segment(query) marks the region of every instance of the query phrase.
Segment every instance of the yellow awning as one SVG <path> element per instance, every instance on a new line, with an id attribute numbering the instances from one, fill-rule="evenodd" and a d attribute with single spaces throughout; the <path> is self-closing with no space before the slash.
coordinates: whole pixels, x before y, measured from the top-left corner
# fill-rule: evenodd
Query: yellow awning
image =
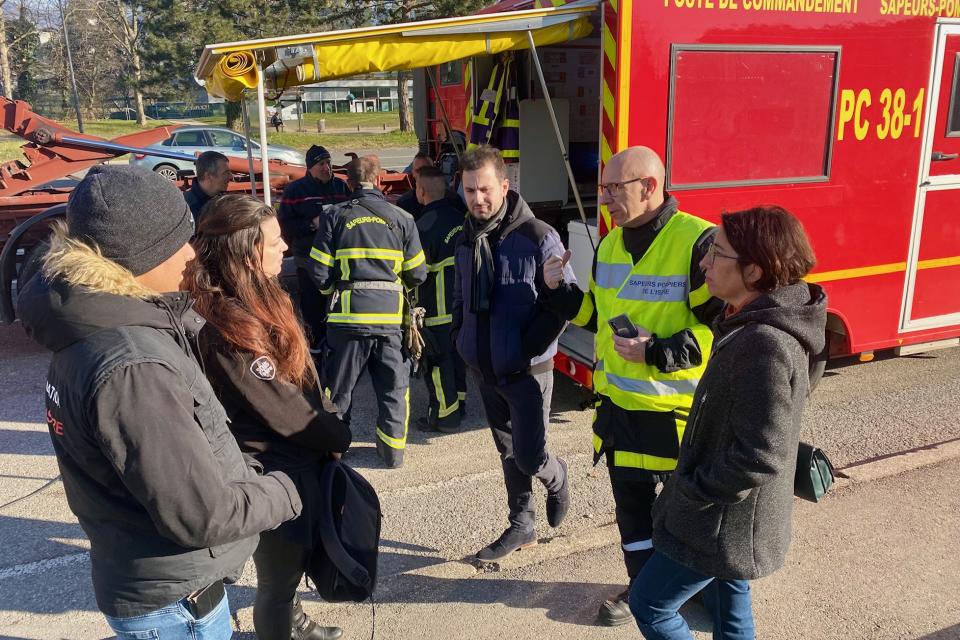
<path id="1" fill-rule="evenodd" d="M 535 45 L 542 46 L 583 38 L 592 32 L 588 17 L 599 5 L 599 0 L 583 0 L 563 6 L 434 20 L 212 45 L 205 46 L 194 77 L 210 94 L 232 101 L 240 100 L 245 89 L 256 88 L 258 75 L 257 58 L 261 59 L 265 86 L 269 89 L 279 89 L 372 72 L 404 70 L 432 66 L 474 56 L 528 48 L 527 30 L 532 32 Z"/>

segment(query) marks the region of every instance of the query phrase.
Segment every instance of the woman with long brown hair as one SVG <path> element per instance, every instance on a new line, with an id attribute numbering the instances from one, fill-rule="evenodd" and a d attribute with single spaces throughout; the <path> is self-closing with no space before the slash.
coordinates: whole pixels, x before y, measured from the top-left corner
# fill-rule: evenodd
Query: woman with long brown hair
<path id="1" fill-rule="evenodd" d="M 351 431 L 336 416 L 336 409 L 319 390 L 307 343 L 290 299 L 278 282 L 285 247 L 274 210 L 249 195 L 225 195 L 208 204 L 193 241 L 197 256 L 185 273 L 185 287 L 196 299 L 196 309 L 207 321 L 199 337 L 206 372 L 231 421 L 230 427 L 242 450 L 257 459 L 267 471 L 284 470 L 296 484 L 304 504 L 301 517 L 264 534 L 253 557 L 257 569 L 258 586 L 253 615 L 259 640 L 264 640 L 332 640 L 343 634 L 339 628 L 318 626 L 304 614 L 295 594 L 316 539 L 315 524 L 323 497 L 317 487 L 321 460 L 338 455 L 350 447 Z"/>

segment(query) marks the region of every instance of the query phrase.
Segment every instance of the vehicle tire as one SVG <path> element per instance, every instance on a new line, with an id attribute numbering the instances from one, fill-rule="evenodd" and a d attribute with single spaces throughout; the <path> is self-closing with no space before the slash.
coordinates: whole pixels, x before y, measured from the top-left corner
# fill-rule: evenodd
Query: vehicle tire
<path id="1" fill-rule="evenodd" d="M 178 169 L 174 165 L 168 164 L 160 164 L 153 168 L 154 172 L 172 181 L 176 181 L 178 177 Z"/>

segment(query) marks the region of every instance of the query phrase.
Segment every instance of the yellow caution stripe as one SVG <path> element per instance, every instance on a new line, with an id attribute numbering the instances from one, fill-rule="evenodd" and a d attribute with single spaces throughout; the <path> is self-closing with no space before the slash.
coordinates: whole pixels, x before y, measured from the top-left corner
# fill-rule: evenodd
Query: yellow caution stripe
<path id="1" fill-rule="evenodd" d="M 856 268 L 838 270 L 809 274 L 804 280 L 817 283 L 882 275 L 893 273 L 905 272 L 907 268 L 907 262 L 897 262 Z M 960 265 L 960 256 L 925 260 L 919 262 L 917 266 L 918 270 L 941 268 Z"/>

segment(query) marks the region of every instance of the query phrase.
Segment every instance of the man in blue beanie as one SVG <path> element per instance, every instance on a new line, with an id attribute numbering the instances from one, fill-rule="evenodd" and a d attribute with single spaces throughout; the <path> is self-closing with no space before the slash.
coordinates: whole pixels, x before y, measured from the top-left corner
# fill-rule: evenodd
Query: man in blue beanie
<path id="1" fill-rule="evenodd" d="M 302 503 L 290 477 L 278 472 L 261 475 L 246 462 L 227 426 L 227 419 L 196 358 L 196 339 L 204 320 L 192 310 L 192 300 L 179 290 L 185 266 L 195 255 L 188 242 L 194 230 L 193 216 L 176 185 L 148 170 L 129 166 L 106 165 L 92 168 L 69 196 L 65 223 L 55 225 L 40 276 L 29 279 L 18 300 L 18 313 L 29 336 L 52 352 L 46 387 L 46 417 L 69 505 L 89 539 L 93 586 L 98 606 L 119 637 L 220 640 L 231 637 L 230 615 L 223 582 L 236 580 L 263 532 L 299 515 Z"/>

